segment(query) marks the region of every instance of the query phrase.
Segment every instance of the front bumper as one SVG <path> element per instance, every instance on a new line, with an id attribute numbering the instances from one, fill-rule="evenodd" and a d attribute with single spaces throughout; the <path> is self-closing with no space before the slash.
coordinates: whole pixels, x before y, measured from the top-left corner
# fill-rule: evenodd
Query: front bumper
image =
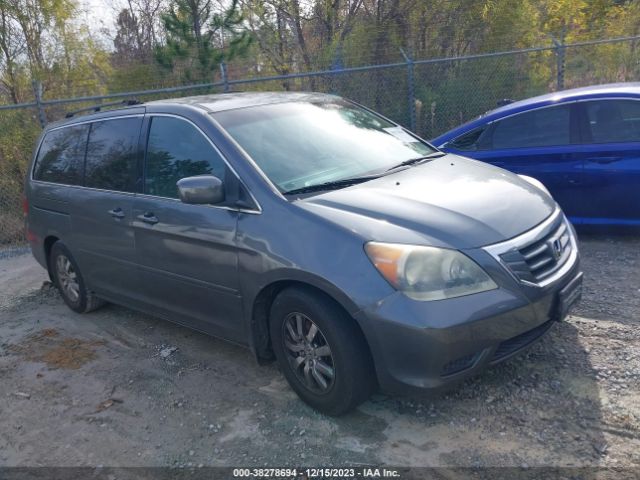
<path id="1" fill-rule="evenodd" d="M 398 292 L 356 315 L 371 348 L 380 387 L 385 391 L 408 393 L 414 390 L 437 389 L 456 382 L 475 374 L 487 367 L 509 358 L 525 349 L 546 333 L 561 314 L 559 306 L 559 292 L 580 275 L 579 257 L 575 259 L 571 267 L 561 278 L 543 288 L 526 287 L 516 282 L 502 268 L 496 268 L 492 276 L 496 280 L 500 288 L 488 292 L 439 301 L 425 302 L 415 301 Z M 481 251 L 476 258 L 482 264 Z"/>

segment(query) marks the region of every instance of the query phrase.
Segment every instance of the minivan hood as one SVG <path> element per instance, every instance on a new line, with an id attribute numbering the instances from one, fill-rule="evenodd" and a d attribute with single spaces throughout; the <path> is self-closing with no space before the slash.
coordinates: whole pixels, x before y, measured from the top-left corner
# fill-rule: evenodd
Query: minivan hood
<path id="1" fill-rule="evenodd" d="M 296 204 L 350 230 L 368 240 L 404 243 L 416 243 L 463 249 L 489 245 L 517 236 L 540 223 L 554 211 L 556 203 L 549 195 L 512 173 L 485 163 L 450 154 L 414 167 L 364 183 L 299 200 Z"/>

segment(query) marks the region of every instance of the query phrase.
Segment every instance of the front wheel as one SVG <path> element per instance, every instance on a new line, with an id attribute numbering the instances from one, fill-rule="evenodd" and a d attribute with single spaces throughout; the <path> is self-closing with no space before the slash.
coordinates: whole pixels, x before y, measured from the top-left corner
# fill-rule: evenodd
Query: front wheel
<path id="1" fill-rule="evenodd" d="M 270 315 L 270 330 L 273 348 L 279 364 L 290 385 L 303 401 L 323 413 L 336 416 L 350 411 L 369 397 L 375 386 L 372 361 L 365 341 L 354 320 L 333 301 L 321 294 L 303 288 L 291 288 L 283 291 L 275 298 Z"/>
<path id="2" fill-rule="evenodd" d="M 74 311 L 80 313 L 85 313 L 97 309 L 106 302 L 94 296 L 91 292 L 87 290 L 86 285 L 76 262 L 68 249 L 62 242 L 58 241 L 52 247 L 50 255 L 49 265 L 54 283 L 60 292 L 66 304 Z"/>

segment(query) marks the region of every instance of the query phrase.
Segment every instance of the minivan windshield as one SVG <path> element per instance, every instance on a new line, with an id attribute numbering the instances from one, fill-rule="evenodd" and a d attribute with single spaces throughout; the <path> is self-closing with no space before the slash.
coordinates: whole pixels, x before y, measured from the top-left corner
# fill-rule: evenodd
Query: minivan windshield
<path id="1" fill-rule="evenodd" d="M 326 184 L 346 186 L 350 183 L 341 181 L 351 179 L 367 179 L 383 174 L 393 167 L 433 154 L 436 150 L 403 129 L 376 115 L 347 101 L 332 100 L 325 102 L 291 102 L 265 105 L 217 112 L 212 115 L 252 158 L 270 180 L 284 193 Z"/>

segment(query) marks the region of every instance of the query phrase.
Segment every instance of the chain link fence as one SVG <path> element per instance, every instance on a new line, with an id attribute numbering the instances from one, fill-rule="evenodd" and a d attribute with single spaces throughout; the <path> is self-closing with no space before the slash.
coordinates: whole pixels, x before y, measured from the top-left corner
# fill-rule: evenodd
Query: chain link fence
<path id="1" fill-rule="evenodd" d="M 442 59 L 412 59 L 410 53 L 399 50 L 397 63 L 354 67 L 265 77 L 255 73 L 257 69 L 244 68 L 240 65 L 222 65 L 216 76 L 219 80 L 212 83 L 116 93 L 63 99 L 42 99 L 38 86 L 34 84 L 34 101 L 26 104 L 0 106 L 0 248 L 24 244 L 22 204 L 23 183 L 27 166 L 37 137 L 46 122 L 64 118 L 65 113 L 98 104 L 133 98 L 143 101 L 165 98 L 233 91 L 317 91 L 338 94 L 376 110 L 427 139 L 434 137 L 497 106 L 497 102 L 507 99 L 515 100 L 562 89 L 602 83 L 640 80 L 640 36 L 567 44 L 555 43 L 551 46 Z"/>

